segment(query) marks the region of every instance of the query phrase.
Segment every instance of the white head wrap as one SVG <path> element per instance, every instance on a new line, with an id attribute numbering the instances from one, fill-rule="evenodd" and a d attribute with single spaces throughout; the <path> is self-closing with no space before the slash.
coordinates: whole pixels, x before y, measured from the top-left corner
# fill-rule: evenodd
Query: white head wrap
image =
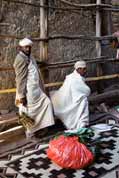
<path id="1" fill-rule="evenodd" d="M 19 46 L 23 47 L 26 46 L 32 46 L 33 42 L 29 39 L 27 38 L 25 38 L 19 41 Z"/>
<path id="2" fill-rule="evenodd" d="M 74 65 L 75 70 L 76 69 L 81 68 L 86 68 L 86 62 L 84 61 L 77 61 Z"/>

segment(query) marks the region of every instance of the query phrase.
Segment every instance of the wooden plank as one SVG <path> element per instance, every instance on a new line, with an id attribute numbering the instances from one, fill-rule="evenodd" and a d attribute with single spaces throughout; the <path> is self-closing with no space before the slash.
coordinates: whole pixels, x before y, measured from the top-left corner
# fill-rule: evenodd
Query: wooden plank
<path id="1" fill-rule="evenodd" d="M 18 115 L 17 117 L 16 113 L 9 113 L 7 114 L 1 115 L 0 118 L 0 131 L 6 130 L 7 129 L 16 125 L 18 125 Z"/>
<path id="2" fill-rule="evenodd" d="M 64 83 L 62 82 L 56 82 L 52 83 L 46 84 L 45 85 L 46 88 L 53 87 L 60 86 Z"/>
<path id="3" fill-rule="evenodd" d="M 9 118 L 9 120 L 4 120 L 0 121 L 0 126 L 4 124 L 8 124 L 6 125 L 11 124 L 18 123 L 18 117 L 13 117 L 15 118 Z"/>
<path id="4" fill-rule="evenodd" d="M 86 81 L 95 81 L 104 80 L 116 78 L 119 78 L 119 74 L 111 74 L 113 75 L 108 75 L 96 77 L 92 77 L 86 78 Z"/>
<path id="5" fill-rule="evenodd" d="M 10 138 L 11 137 L 17 136 L 18 135 L 22 135 L 24 133 L 24 129 L 23 126 L 19 126 L 12 128 L 2 132 L 0 132 L 0 140 L 5 140 Z"/>
<path id="6" fill-rule="evenodd" d="M 98 8 L 96 10 L 96 37 L 101 37 L 101 24 L 102 22 L 100 9 Z M 99 41 L 96 41 L 96 51 L 97 57 L 99 57 L 100 59 L 102 51 L 101 46 L 101 41 L 97 40 Z M 97 64 L 96 68 L 97 76 L 98 77 L 102 75 L 103 75 L 102 66 L 101 64 Z M 97 84 L 98 88 L 97 86 L 97 91 L 100 93 L 102 91 L 103 87 L 101 82 L 98 82 Z M 101 0 L 97 0 L 96 3 L 98 7 L 100 4 L 101 4 Z"/>
<path id="7" fill-rule="evenodd" d="M 99 94 L 95 96 L 89 96 L 89 103 L 92 104 L 90 103 L 95 104 L 99 105 L 97 104 L 102 103 L 104 103 L 102 102 L 109 103 L 109 105 L 112 101 L 119 100 L 119 90 L 117 89 L 110 91 Z"/>
<path id="8" fill-rule="evenodd" d="M 11 153 L 12 151 L 13 150 L 15 149 L 20 150 L 21 148 L 21 146 L 23 146 L 27 147 L 27 145 L 31 145 L 34 143 L 30 144 L 32 143 L 29 143 L 29 139 L 26 139 L 25 133 L 15 136 L 14 137 L 16 138 L 10 137 L 8 138 L 10 139 L 5 139 L 4 141 L 0 143 L 0 157 L 3 157 L 7 152 L 8 154 L 11 149 Z"/>
<path id="9" fill-rule="evenodd" d="M 48 1 L 44 0 L 40 0 L 40 7 L 41 5 L 40 10 L 40 38 L 48 38 L 48 9 L 47 9 L 42 6 L 46 5 L 46 2 Z M 46 62 L 48 59 L 48 42 L 46 41 L 40 41 L 40 60 L 44 62 Z M 50 81 L 48 81 L 49 77 L 49 71 L 46 67 L 43 71 L 41 67 L 40 79 L 41 78 L 42 83 L 46 83 Z M 46 93 L 48 92 L 46 91 L 45 91 Z"/>
<path id="10" fill-rule="evenodd" d="M 98 8 L 96 11 L 96 37 L 100 37 L 101 35 L 101 14 Z M 96 41 L 96 49 L 97 57 L 101 57 L 101 45 L 100 41 Z M 100 5 L 101 4 L 101 0 L 97 0 L 97 3 L 95 4 Z"/>
<path id="11" fill-rule="evenodd" d="M 40 6 L 41 4 L 40 11 L 40 38 L 45 38 L 43 39 L 47 38 L 48 32 L 47 26 L 48 28 L 47 10 L 44 8 L 42 7 L 44 6 L 46 1 L 44 0 L 40 0 Z M 46 41 L 41 41 L 40 44 L 40 59 L 43 61 L 47 60 L 48 56 L 48 45 Z"/>
<path id="12" fill-rule="evenodd" d="M 16 88 L 12 88 L 10 89 L 6 89 L 0 90 L 0 94 L 13 93 L 17 92 L 16 91 Z"/>
<path id="13" fill-rule="evenodd" d="M 20 140 L 25 138 L 26 136 L 25 137 L 25 132 L 24 132 L 22 133 L 21 133 L 17 135 L 18 134 L 12 135 L 9 136 L 11 137 L 7 137 L 3 140 L 1 141 L 0 139 L 0 147 L 4 145 L 8 145 L 9 147 L 8 143 L 9 144 L 20 141 Z M 0 149 L 0 151 L 1 151 L 1 150 Z"/>
<path id="14" fill-rule="evenodd" d="M 11 118 L 16 118 L 17 116 L 16 112 L 11 112 L 9 113 L 0 115 L 0 121 L 7 120 L 7 121 Z"/>

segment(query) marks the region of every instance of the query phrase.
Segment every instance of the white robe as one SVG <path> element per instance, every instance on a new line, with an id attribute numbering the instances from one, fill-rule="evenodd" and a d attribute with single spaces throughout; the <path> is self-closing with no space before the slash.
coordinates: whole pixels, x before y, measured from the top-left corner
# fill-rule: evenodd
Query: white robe
<path id="1" fill-rule="evenodd" d="M 35 60 L 31 59 L 29 64 L 28 67 L 28 71 L 27 80 L 26 89 L 27 107 L 25 107 L 20 104 L 18 107 L 19 107 L 19 111 L 20 113 L 24 112 L 29 116 L 35 120 L 35 124 L 31 131 L 29 132 L 33 133 L 38 130 L 52 125 L 54 124 L 54 119 L 52 110 L 52 106 L 51 102 L 44 92 L 42 90 L 40 86 L 40 82 L 39 74 L 37 66 L 35 62 Z M 18 99 L 20 98 L 17 92 L 16 93 L 16 99 Z"/>
<path id="2" fill-rule="evenodd" d="M 81 75 L 76 72 L 78 71 L 75 71 L 68 76 L 67 75 L 62 87 L 51 96 L 52 104 L 53 102 L 54 114 L 63 122 L 67 129 L 76 129 L 87 126 L 89 122 L 89 117 L 88 102 L 87 97 L 88 97 L 90 93 L 90 89 L 85 82 L 85 80 Z"/>
<path id="3" fill-rule="evenodd" d="M 119 49 L 117 49 L 116 59 L 119 59 Z"/>

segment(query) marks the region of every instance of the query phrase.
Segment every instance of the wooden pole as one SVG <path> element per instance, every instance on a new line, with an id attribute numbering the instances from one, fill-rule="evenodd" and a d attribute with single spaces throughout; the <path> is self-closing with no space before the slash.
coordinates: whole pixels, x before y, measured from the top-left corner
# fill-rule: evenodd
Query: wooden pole
<path id="1" fill-rule="evenodd" d="M 100 37 L 101 35 L 101 21 L 102 23 L 101 17 L 101 13 L 99 8 L 97 8 L 96 13 L 96 37 Z M 101 57 L 101 51 L 102 53 L 101 48 L 101 43 L 98 39 L 96 42 L 96 51 L 97 57 Z M 98 78 L 101 74 L 102 76 L 102 69 L 101 64 L 97 64 L 97 76 Z M 102 84 L 103 83 L 98 82 L 97 85 L 97 91 L 100 93 L 101 92 L 103 87 Z M 101 0 L 97 0 L 96 3 L 98 7 L 101 3 Z"/>
<path id="2" fill-rule="evenodd" d="M 96 14 L 96 37 L 100 37 L 101 35 L 101 15 L 99 9 L 97 9 Z M 96 49 L 97 57 L 100 57 L 101 55 L 101 45 L 100 41 L 96 41 Z M 101 0 L 97 0 L 97 3 L 95 4 L 100 5 L 101 4 Z"/>
<path id="3" fill-rule="evenodd" d="M 44 5 L 48 4 L 48 0 L 40 0 L 40 6 L 41 4 L 40 11 L 40 38 L 47 39 L 48 37 L 48 10 L 42 6 L 46 6 Z M 48 59 L 48 42 L 46 41 L 41 41 L 40 44 L 40 61 L 44 62 L 44 67 Z M 44 82 L 44 83 L 48 83 L 49 76 L 49 72 L 48 69 L 44 69 L 46 70 L 41 70 L 42 73 L 41 76 Z M 48 95 L 48 91 L 44 91 L 47 93 Z"/>
<path id="4" fill-rule="evenodd" d="M 102 25 L 102 29 L 101 27 L 102 31 L 102 35 L 104 35 L 102 37 L 106 35 L 111 35 L 112 33 L 112 26 L 113 28 L 112 20 L 111 11 L 107 11 L 103 10 L 102 13 L 103 18 Z M 105 0 L 105 3 L 111 5 L 111 0 Z"/>
<path id="5" fill-rule="evenodd" d="M 101 28 L 101 33 L 102 37 L 106 35 L 111 35 L 112 33 L 112 24 L 111 11 L 108 11 L 102 10 L 102 19 L 103 17 Z M 112 70 L 113 67 L 115 71 L 116 69 L 115 74 L 117 70 L 115 67 L 115 64 L 113 63 L 103 63 L 101 64 L 102 70 L 103 71 L 107 74 L 107 75 L 112 74 Z M 102 46 L 102 51 L 101 55 L 107 55 L 105 56 L 109 57 L 113 56 L 113 53 L 111 48 L 108 44 L 107 46 L 103 45 Z M 112 83 L 113 85 L 114 80 L 109 81 L 101 82 L 103 85 L 107 87 L 111 85 Z M 111 0 L 104 0 L 104 4 L 105 3 L 110 5 L 111 4 Z M 110 44 L 110 40 L 108 38 L 108 41 L 106 43 Z M 101 41 L 104 42 L 105 42 L 105 40 Z"/>
<path id="6" fill-rule="evenodd" d="M 5 139 L 5 140 L 10 138 L 11 137 L 15 136 L 15 134 L 18 138 L 18 136 L 24 134 L 24 130 L 23 126 L 16 126 L 16 127 L 8 129 L 8 130 L 1 132 L 0 133 L 0 140 Z"/>
<path id="7" fill-rule="evenodd" d="M 48 25 L 48 21 L 47 17 L 48 19 L 48 14 L 46 9 L 44 7 L 40 7 L 40 38 L 46 39 L 48 34 L 48 27 L 47 29 Z M 40 60 L 42 61 L 46 61 L 48 57 L 48 54 L 47 56 L 48 52 L 48 47 L 47 42 L 43 41 L 41 41 L 40 44 Z M 40 5 L 43 6 L 45 5 L 46 1 L 47 0 L 40 0 Z"/>
<path id="8" fill-rule="evenodd" d="M 112 34 L 112 26 L 113 28 L 112 21 L 112 15 L 110 11 L 108 11 L 107 14 L 107 26 L 108 24 L 107 28 L 107 32 L 106 36 L 107 34 L 110 35 Z M 111 0 L 106 0 L 106 3 L 110 5 L 111 5 Z"/>
<path id="9" fill-rule="evenodd" d="M 99 105 L 99 104 L 104 102 L 109 104 L 113 104 L 110 102 L 117 101 L 119 100 L 119 90 L 117 89 L 114 90 L 108 91 L 97 95 L 95 96 L 90 96 L 89 99 L 89 103 L 92 104 Z"/>

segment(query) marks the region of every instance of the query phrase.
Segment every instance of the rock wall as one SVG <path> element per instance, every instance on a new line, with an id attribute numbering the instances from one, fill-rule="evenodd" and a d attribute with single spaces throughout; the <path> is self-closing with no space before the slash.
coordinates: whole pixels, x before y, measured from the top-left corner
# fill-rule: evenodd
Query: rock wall
<path id="1" fill-rule="evenodd" d="M 40 32 L 40 12 L 39 8 L 35 7 L 12 3 L 7 2 L 3 1 L 0 1 L 0 34 L 28 36 L 34 37 L 39 36 Z M 79 34 L 90 34 L 95 35 L 95 26 L 94 22 L 93 15 L 90 11 L 85 12 L 81 11 L 73 12 L 74 13 L 68 12 L 61 12 L 56 11 L 50 11 L 49 16 L 49 35 L 60 34 L 74 35 Z M 95 46 L 92 42 L 88 41 L 78 40 L 72 41 L 68 40 L 56 40 L 49 42 L 49 51 L 48 49 L 49 54 L 48 58 L 49 62 L 60 61 L 66 61 L 74 59 L 78 56 L 79 57 L 90 57 L 95 55 Z M 16 47 L 18 43 L 18 40 L 7 38 L 0 40 L 0 66 L 7 67 L 9 66 L 12 67 L 16 53 Z M 8 71 L 10 72 L 3 72 L 3 70 L 0 74 L 0 89 L 12 88 L 15 87 L 14 72 Z M 8 109 L 6 108 L 12 109 L 14 106 L 14 94 L 5 94 L 0 96 L 0 109 Z M 66 73 L 71 72 L 71 68 L 67 70 L 58 70 L 51 72 L 49 79 L 50 81 L 63 80 Z M 33 52 L 36 58 L 39 60 L 39 44 L 35 42 Z M 62 4 L 55 0 L 51 3 L 59 7 L 66 7 L 66 4 Z M 72 3 L 90 3 L 90 0 L 84 0 L 80 1 L 76 0 Z M 37 3 L 40 1 L 33 0 L 32 3 Z M 31 1 L 26 1 L 29 2 Z"/>
<path id="2" fill-rule="evenodd" d="M 118 31 L 119 29 L 119 12 L 114 12 L 112 13 L 113 25 L 113 31 Z M 112 4 L 116 7 L 117 6 L 119 6 L 119 0 L 112 0 Z"/>
<path id="3" fill-rule="evenodd" d="M 95 35 L 95 19 L 94 15 L 95 14 L 90 11 L 79 11 L 75 12 L 65 11 L 66 12 L 60 11 L 61 12 L 54 11 L 51 15 L 49 19 L 49 35 L 58 35 L 56 34 L 65 35 Z M 87 40 L 70 40 L 61 39 L 57 40 L 51 41 L 49 43 L 49 60 L 50 62 L 57 61 L 55 62 L 64 61 L 68 61 L 72 60 L 92 57 L 96 56 L 95 51 L 95 42 L 93 41 L 94 42 Z M 66 68 L 63 70 L 57 69 L 50 72 L 50 76 L 49 80 L 51 81 L 64 80 L 65 75 L 69 73 L 74 69 L 72 68 Z M 90 3 L 90 1 L 85 0 L 79 1 L 71 1 L 74 3 Z M 70 7 L 65 4 L 59 3 L 54 3 L 59 7 Z M 93 70 L 92 70 L 90 65 L 90 75 L 89 73 L 90 77 L 94 71 L 94 67 L 92 65 Z M 56 75 L 53 74 L 55 73 Z"/>
<path id="4" fill-rule="evenodd" d="M 23 37 L 28 36 L 38 36 L 40 32 L 39 25 L 40 24 L 39 19 L 39 12 L 40 14 L 39 8 L 37 8 L 30 6 L 12 3 L 7 2 L 3 1 L 0 1 L 0 34 L 14 35 L 23 36 Z M 14 39 L 8 38 L 2 38 L 0 41 L 0 67 L 12 67 L 17 52 L 16 49 L 18 42 L 19 41 Z M 0 89 L 14 88 L 15 86 L 15 77 L 14 72 L 8 71 L 10 72 L 4 71 L 0 72 Z M 0 109 L 12 109 L 14 106 L 14 98 L 15 94 L 2 94 L 4 95 L 0 95 Z M 35 56 L 39 56 L 39 49 L 38 45 L 40 44 L 35 44 L 34 51 L 35 49 Z"/>
<path id="5" fill-rule="evenodd" d="M 24 4 L 17 4 L 13 3 L 4 1 L 0 1 L 0 34 L 14 35 L 23 36 L 23 37 L 28 36 L 37 37 L 40 33 L 40 12 L 39 7 L 28 6 Z M 50 10 L 48 19 L 49 23 L 49 36 L 61 34 L 62 35 L 95 35 L 95 15 L 94 11 L 79 11 L 71 12 L 65 11 Z M 95 49 L 95 42 L 90 41 L 86 40 L 72 40 L 74 41 L 68 40 L 60 39 L 58 40 L 50 41 L 48 47 L 48 61 L 49 63 L 53 62 L 66 61 L 78 59 L 83 58 L 89 58 L 87 57 L 93 58 L 96 56 Z M 17 52 L 16 48 L 19 40 L 8 38 L 1 38 L 0 43 L 0 67 L 12 67 Z M 3 72 L 0 71 L 0 89 L 15 88 L 15 76 L 13 71 Z M 0 94 L 0 109 L 8 109 L 12 110 L 14 107 L 14 100 L 15 94 Z M 50 71 L 49 81 L 51 82 L 62 80 L 64 79 L 66 74 L 70 73 L 74 68 L 68 68 L 61 70 L 59 69 Z M 35 57 L 39 61 L 39 43 L 34 43 L 33 53 Z M 83 4 L 88 3 L 94 3 L 94 0 L 67 0 L 73 3 Z M 64 4 L 59 1 L 55 0 L 51 0 L 51 5 L 54 5 L 58 7 L 69 7 L 68 5 Z M 88 76 L 94 76 L 95 70 L 95 63 L 94 65 L 90 65 L 89 70 Z M 119 19 L 116 14 L 113 17 L 114 28 L 118 30 L 118 23 Z M 31 2 L 36 4 L 39 3 L 39 0 L 24 0 L 24 2 Z M 118 0 L 113 0 L 113 3 L 118 3 Z"/>

